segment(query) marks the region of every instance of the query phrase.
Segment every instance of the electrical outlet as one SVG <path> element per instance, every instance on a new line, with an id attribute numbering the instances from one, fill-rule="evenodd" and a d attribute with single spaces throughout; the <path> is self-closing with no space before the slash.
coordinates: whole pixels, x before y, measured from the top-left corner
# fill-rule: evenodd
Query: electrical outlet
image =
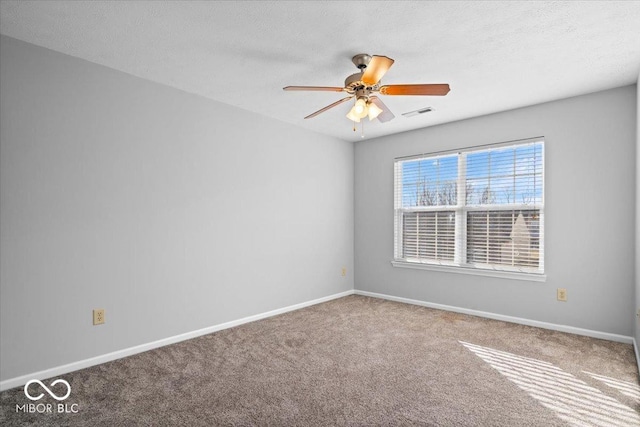
<path id="1" fill-rule="evenodd" d="M 97 325 L 104 324 L 105 322 L 105 310 L 103 309 L 94 309 L 93 312 L 93 325 Z"/>
<path id="2" fill-rule="evenodd" d="M 346 276 L 347 271 L 346 267 L 342 267 L 341 275 L 344 276 Z"/>
<path id="3" fill-rule="evenodd" d="M 557 291 L 557 300 L 559 301 L 566 302 L 567 300 L 567 290 L 564 288 L 558 288 Z"/>

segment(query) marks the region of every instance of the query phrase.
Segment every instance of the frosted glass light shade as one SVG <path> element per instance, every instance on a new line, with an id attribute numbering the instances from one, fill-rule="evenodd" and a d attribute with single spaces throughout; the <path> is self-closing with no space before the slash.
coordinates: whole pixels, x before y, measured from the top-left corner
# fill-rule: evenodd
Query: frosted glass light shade
<path id="1" fill-rule="evenodd" d="M 356 116 L 360 118 L 364 118 L 368 114 L 368 110 L 367 105 L 365 99 L 361 98 L 356 101 L 356 102 L 352 110 Z"/>
<path id="2" fill-rule="evenodd" d="M 354 109 L 355 111 L 355 107 L 353 107 L 346 116 L 346 117 L 355 122 L 360 122 L 360 118 L 359 116 L 355 114 Z"/>
<path id="3" fill-rule="evenodd" d="M 369 102 L 368 107 L 368 116 L 370 121 L 373 120 L 378 117 L 378 116 L 384 111 L 377 106 L 377 105 L 372 102 Z"/>

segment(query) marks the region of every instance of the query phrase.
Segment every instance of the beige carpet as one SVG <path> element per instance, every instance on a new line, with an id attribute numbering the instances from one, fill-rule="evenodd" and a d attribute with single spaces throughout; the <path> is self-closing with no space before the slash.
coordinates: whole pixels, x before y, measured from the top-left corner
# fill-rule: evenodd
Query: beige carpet
<path id="1" fill-rule="evenodd" d="M 247 426 L 389 426 L 412 425 L 437 426 L 563 426 L 567 425 L 640 426 L 640 390 L 633 346 L 360 296 L 351 296 L 237 327 L 59 377 L 70 383 L 72 394 L 64 401 L 67 406 L 76 404 L 77 413 L 16 413 L 16 405 L 30 404 L 21 387 L 1 393 L 0 425 L 157 426 L 203 426 L 224 425 Z M 57 405 L 57 401 L 47 394 L 36 403 Z M 36 383 L 30 389 L 32 395 L 44 392 Z M 64 394 L 60 383 L 51 390 Z M 53 379 L 42 382 L 48 386 Z"/>

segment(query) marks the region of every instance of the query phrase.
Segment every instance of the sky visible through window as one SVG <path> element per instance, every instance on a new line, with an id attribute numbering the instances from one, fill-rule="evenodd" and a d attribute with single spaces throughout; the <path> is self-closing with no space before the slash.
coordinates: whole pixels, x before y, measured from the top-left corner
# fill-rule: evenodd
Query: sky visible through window
<path id="1" fill-rule="evenodd" d="M 543 166 L 542 142 L 533 143 L 466 153 L 466 178 L 465 183 L 466 199 L 464 205 L 506 204 L 523 204 L 528 205 L 542 202 L 543 192 L 542 178 Z M 421 206 L 448 206 L 457 204 L 458 154 L 404 161 L 402 165 L 402 208 Z"/>

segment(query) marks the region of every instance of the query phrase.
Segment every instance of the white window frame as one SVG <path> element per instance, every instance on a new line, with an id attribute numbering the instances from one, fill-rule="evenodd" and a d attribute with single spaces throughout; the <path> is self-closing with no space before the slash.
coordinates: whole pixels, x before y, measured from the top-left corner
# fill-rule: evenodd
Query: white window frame
<path id="1" fill-rule="evenodd" d="M 396 158 L 394 162 L 394 258 L 391 263 L 394 267 L 419 269 L 504 278 L 532 281 L 547 281 L 544 266 L 544 237 L 545 167 L 545 145 L 544 136 L 526 139 L 446 151 L 436 152 Z M 511 204 L 471 205 L 466 205 L 466 160 L 468 154 L 502 148 L 528 144 L 537 142 L 542 142 L 542 199 L 540 203 L 530 204 L 515 203 Z M 466 263 L 467 235 L 467 213 L 474 211 L 492 211 L 503 210 L 507 211 L 539 209 L 539 264 L 537 269 L 529 269 L 497 264 L 470 264 Z M 426 158 L 431 159 L 458 154 L 457 205 L 402 207 L 402 192 L 398 190 L 398 183 L 402 181 L 402 165 L 404 161 L 422 159 Z M 455 242 L 454 261 L 431 260 L 414 258 L 408 259 L 402 258 L 403 239 L 403 212 L 432 212 L 435 211 L 455 211 Z"/>

